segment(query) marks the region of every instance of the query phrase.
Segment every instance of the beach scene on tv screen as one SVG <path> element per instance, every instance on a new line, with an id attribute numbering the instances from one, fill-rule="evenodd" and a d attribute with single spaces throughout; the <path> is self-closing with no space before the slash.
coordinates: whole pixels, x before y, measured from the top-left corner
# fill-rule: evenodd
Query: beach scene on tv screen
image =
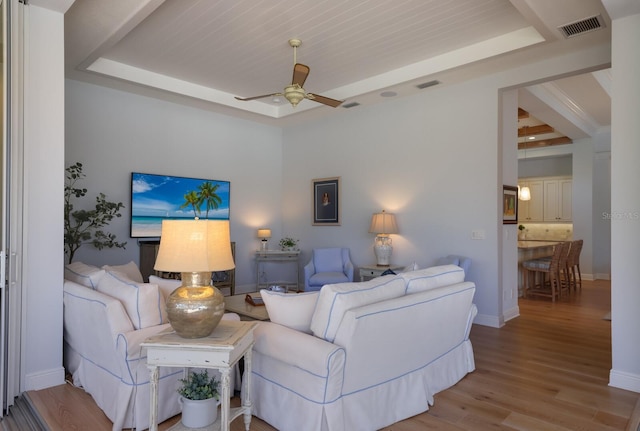
<path id="1" fill-rule="evenodd" d="M 131 186 L 131 237 L 160 237 L 162 220 L 169 219 L 193 219 L 197 217 L 201 219 L 228 220 L 229 216 L 230 182 L 224 181 L 139 173 L 132 173 Z"/>

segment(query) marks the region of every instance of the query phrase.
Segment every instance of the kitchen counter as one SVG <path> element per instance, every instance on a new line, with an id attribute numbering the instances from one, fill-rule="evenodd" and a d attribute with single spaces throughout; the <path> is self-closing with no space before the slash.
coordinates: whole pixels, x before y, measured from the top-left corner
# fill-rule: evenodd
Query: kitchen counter
<path id="1" fill-rule="evenodd" d="M 525 240 L 521 241 L 518 241 L 517 244 L 518 249 L 522 249 L 525 250 L 546 247 L 552 247 L 559 243 L 559 241 L 549 241 L 529 240 Z"/>

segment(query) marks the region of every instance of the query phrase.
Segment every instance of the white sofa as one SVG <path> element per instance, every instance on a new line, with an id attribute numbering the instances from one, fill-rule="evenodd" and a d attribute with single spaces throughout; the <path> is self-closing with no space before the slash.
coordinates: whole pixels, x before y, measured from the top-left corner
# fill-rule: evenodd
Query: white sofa
<path id="1" fill-rule="evenodd" d="M 127 428 L 141 430 L 149 428 L 149 374 L 146 364 L 146 356 L 139 346 L 145 339 L 169 327 L 166 315 L 164 297 L 176 287 L 176 282 L 170 279 L 163 285 L 144 283 L 135 264 L 99 268 L 78 262 L 65 266 L 64 297 L 64 362 L 66 370 L 72 374 L 74 385 L 81 387 L 92 396 L 96 403 L 113 423 L 112 430 L 117 431 Z M 159 423 L 181 412 L 176 390 L 183 375 L 183 368 L 160 367 L 158 417 Z M 239 316 L 230 312 L 223 318 L 239 320 Z"/>
<path id="2" fill-rule="evenodd" d="M 326 285 L 318 292 L 298 294 L 284 294 L 261 291 L 272 322 L 261 322 L 256 329 L 252 374 L 252 398 L 255 415 L 281 431 L 296 431 L 300 430 L 333 431 L 376 430 L 425 411 L 433 404 L 435 394 L 455 384 L 475 368 L 473 352 L 469 334 L 477 310 L 473 302 L 475 284 L 464 280 L 464 271 L 456 265 L 445 265 L 377 278 L 366 282 Z"/>

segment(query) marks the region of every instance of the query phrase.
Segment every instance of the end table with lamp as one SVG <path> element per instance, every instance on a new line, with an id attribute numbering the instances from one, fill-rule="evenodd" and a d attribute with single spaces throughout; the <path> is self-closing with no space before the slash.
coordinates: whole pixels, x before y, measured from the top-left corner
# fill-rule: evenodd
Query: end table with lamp
<path id="1" fill-rule="evenodd" d="M 185 367 L 185 378 L 189 368 L 209 368 L 218 369 L 221 373 L 221 411 L 216 422 L 206 429 L 229 431 L 230 422 L 243 414 L 245 429 L 249 431 L 252 405 L 250 397 L 251 383 L 251 355 L 254 342 L 253 331 L 257 325 L 256 322 L 223 320 L 208 337 L 189 339 L 181 337 L 170 328 L 154 336 L 150 337 L 141 344 L 142 349 L 146 349 L 147 363 L 150 373 L 150 431 L 157 431 L 157 414 L 159 367 Z M 242 357 L 244 360 L 243 398 L 241 407 L 230 409 L 230 372 Z M 189 429 L 178 423 L 169 429 L 174 431 Z"/>

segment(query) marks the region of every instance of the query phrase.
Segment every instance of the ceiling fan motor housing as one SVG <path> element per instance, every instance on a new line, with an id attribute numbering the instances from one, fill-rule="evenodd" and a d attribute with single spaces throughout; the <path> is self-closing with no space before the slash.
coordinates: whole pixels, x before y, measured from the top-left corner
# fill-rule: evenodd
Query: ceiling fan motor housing
<path id="1" fill-rule="evenodd" d="M 286 86 L 284 90 L 284 95 L 286 99 L 290 102 L 293 107 L 297 106 L 300 101 L 305 98 L 305 92 L 300 86 L 296 84 Z"/>

